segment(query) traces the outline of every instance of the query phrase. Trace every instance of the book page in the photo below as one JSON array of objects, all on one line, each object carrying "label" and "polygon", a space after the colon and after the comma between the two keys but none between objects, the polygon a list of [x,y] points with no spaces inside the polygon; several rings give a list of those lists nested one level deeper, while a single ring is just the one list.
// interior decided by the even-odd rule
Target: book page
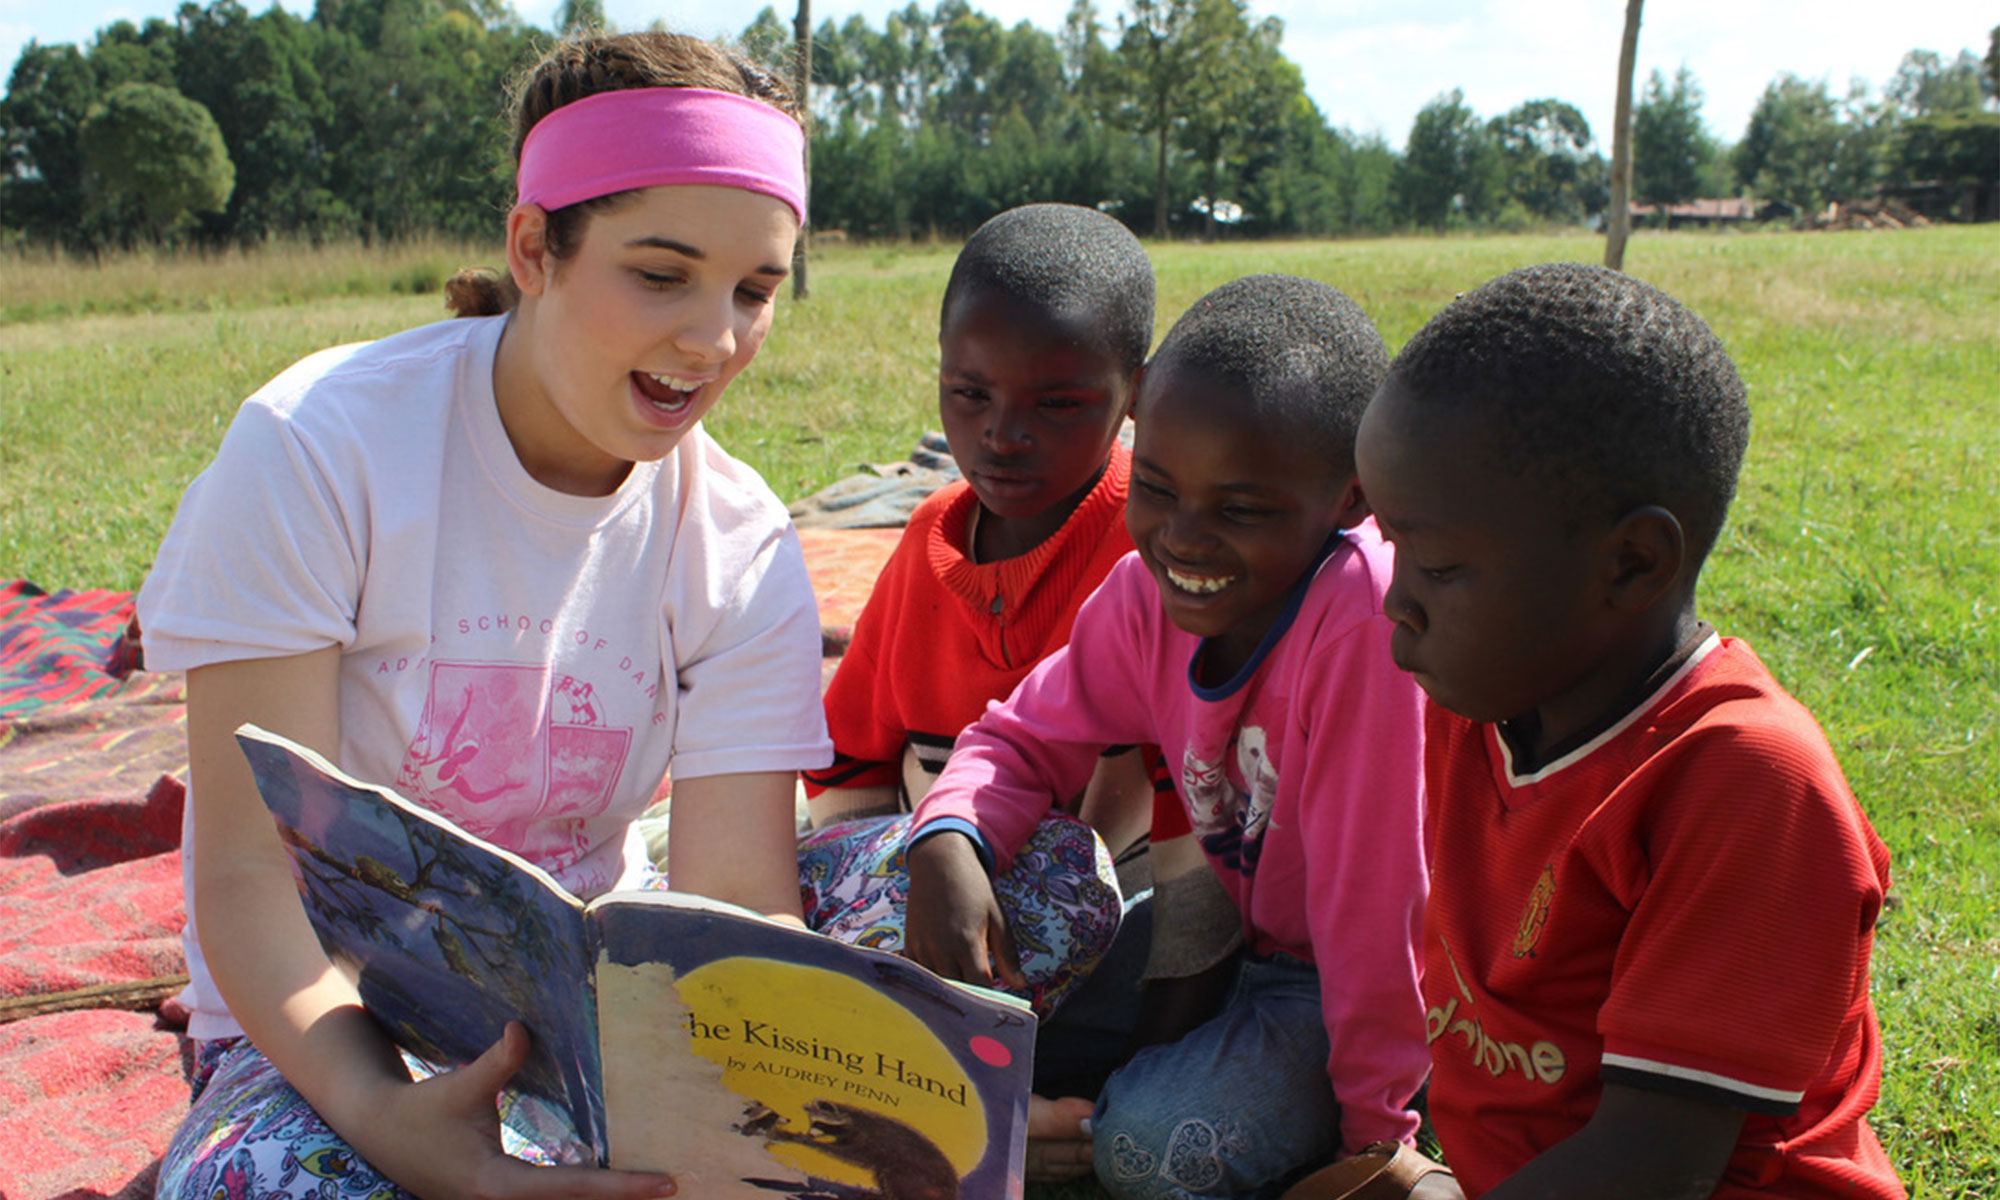
[{"label": "book page", "polygon": [[[755,918],[678,906],[671,893],[604,897],[591,910],[598,937],[599,1020],[614,1164],[642,1164],[685,1178],[687,1194],[752,1197],[866,1194],[1017,1198],[1033,1050],[1033,1017],[1012,998],[954,986],[903,959]],[[653,1146],[673,1147],[655,1161]]]},{"label": "book page", "polygon": [[682,1192],[693,1196],[769,1200],[774,1192],[742,1180],[771,1178],[801,1188],[806,1177],[768,1154],[764,1141],[734,1135],[734,1127],[744,1119],[745,1100],[723,1082],[724,1066],[692,1051],[687,1009],[675,990],[673,968],[661,962],[622,967],[607,960],[597,964],[599,1009],[624,1014],[614,1035],[618,1049],[605,1063],[605,1098],[611,1167],[672,1173]]}]

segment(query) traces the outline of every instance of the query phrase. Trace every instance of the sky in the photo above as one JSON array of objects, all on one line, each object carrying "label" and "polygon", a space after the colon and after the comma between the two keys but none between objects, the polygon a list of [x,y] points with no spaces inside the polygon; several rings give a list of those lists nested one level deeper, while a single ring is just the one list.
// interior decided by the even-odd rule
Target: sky
[{"label": "sky", "polygon": [[[1249,0],[1254,17],[1277,16],[1285,22],[1284,53],[1302,68],[1306,89],[1330,124],[1364,135],[1378,134],[1400,150],[1417,111],[1456,87],[1476,115],[1494,118],[1524,101],[1552,96],[1581,110],[1607,154],[1625,5],[1613,0]],[[1645,8],[1638,49],[1635,100],[1652,70],[1671,78],[1682,65],[1690,69],[1706,97],[1702,112],[1711,133],[1725,141],[1739,140],[1760,94],[1781,72],[1827,81],[1838,96],[1857,78],[1878,95],[1910,49],[1934,50],[1948,60],[1967,48],[1982,57],[2000,13],[1989,0],[1912,0],[1844,16],[1809,0],[1655,0]],[[0,60],[9,71],[26,42],[84,44],[105,24],[172,15],[179,0],[0,0]],[[704,35],[739,33],[762,5],[760,0],[604,0],[607,17],[616,26],[635,29],[659,20],[668,28]],[[971,0],[972,7],[1010,26],[1023,20],[1058,31],[1070,0]],[[858,14],[875,27],[910,0],[815,0],[813,25]],[[524,21],[547,28],[559,0],[514,0]],[[1123,0],[1097,0],[1098,10],[1112,31]],[[773,7],[789,25],[797,0],[773,0]],[[283,0],[295,12],[310,13],[311,0]],[[273,0],[242,0],[253,13]]]}]

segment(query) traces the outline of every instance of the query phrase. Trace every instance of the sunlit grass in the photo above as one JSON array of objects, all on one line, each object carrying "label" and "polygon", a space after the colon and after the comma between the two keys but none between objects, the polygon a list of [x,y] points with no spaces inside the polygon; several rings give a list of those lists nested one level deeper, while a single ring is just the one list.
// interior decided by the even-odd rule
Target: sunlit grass
[{"label": "sunlit grass", "polygon": [[247,249],[235,247],[206,252],[141,250],[78,256],[54,250],[15,247],[0,252],[0,324],[104,313],[125,314],[235,310],[262,305],[289,305],[330,298],[435,293],[454,270],[468,264],[500,265],[500,246],[422,238],[373,246],[352,242],[318,246],[303,241],[282,241]]}]

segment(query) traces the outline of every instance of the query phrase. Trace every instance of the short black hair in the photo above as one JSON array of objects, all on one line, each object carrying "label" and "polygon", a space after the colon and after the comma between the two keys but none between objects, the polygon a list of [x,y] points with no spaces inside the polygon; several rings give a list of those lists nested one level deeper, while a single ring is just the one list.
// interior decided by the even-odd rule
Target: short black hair
[{"label": "short black hair", "polygon": [[954,264],[941,304],[940,321],[948,320],[954,303],[969,290],[996,293],[1050,314],[1053,319],[1084,324],[1098,332],[1104,346],[1117,356],[1128,372],[1136,373],[1145,361],[1153,338],[1155,283],[1150,259],[1136,236],[1119,221],[1092,208],[1044,202],[1008,209],[984,222],[965,243]]},{"label": "short black hair", "polygon": [[1721,342],[1701,319],[1662,290],[1616,271],[1583,263],[1550,263],[1516,269],[1458,298],[1433,317],[1402,350],[1391,367],[1391,382],[1420,409],[1446,409],[1491,418],[1499,440],[1489,450],[1500,468],[1525,478],[1572,512],[1598,511],[1613,519],[1641,504],[1660,504],[1680,520],[1697,570],[1722,528],[1748,440],[1749,418],[1745,385]]},{"label": "short black hair", "polygon": [[1238,409],[1249,420],[1283,426],[1287,436],[1303,436],[1315,442],[1336,476],[1353,475],[1355,439],[1361,416],[1388,369],[1390,357],[1378,329],[1353,299],[1326,283],[1289,275],[1261,274],[1240,278],[1215,289],[1190,306],[1164,338],[1149,367],[1149,379],[1190,372],[1216,385],[1214,400]]}]

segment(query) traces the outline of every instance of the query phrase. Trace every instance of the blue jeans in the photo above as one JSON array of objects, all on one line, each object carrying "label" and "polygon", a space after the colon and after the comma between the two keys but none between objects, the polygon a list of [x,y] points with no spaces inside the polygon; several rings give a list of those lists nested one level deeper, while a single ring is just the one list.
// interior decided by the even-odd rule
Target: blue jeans
[{"label": "blue jeans", "polygon": [[1245,956],[1221,1012],[1177,1042],[1148,1047],[1111,1075],[1097,1104],[1092,1130],[1097,1178],[1117,1200],[1182,1200],[1189,1197],[1259,1198],[1277,1195],[1289,1182],[1334,1158],[1340,1146],[1340,1110],[1326,1072],[1329,1051],[1316,968],[1289,956]]}]

